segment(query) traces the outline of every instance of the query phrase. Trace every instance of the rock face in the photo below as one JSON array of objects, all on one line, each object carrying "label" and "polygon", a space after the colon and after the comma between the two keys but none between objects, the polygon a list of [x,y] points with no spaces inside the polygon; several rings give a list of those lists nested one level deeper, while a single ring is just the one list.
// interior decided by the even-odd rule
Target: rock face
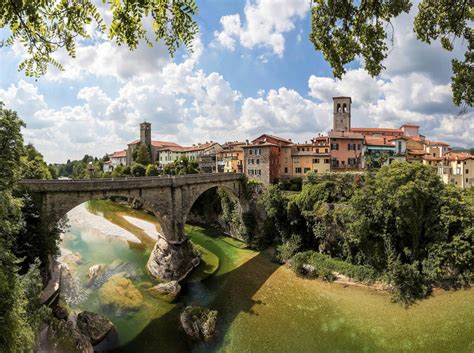
[{"label": "rock face", "polygon": [[62,306],[58,305],[53,310],[53,316],[59,320],[67,321],[69,314],[67,310],[67,309]]},{"label": "rock face", "polygon": [[180,244],[170,244],[164,239],[160,237],[156,243],[147,264],[147,268],[152,276],[163,281],[179,281],[184,278],[195,267],[199,264],[199,257],[193,250],[192,244],[187,240]]},{"label": "rock face", "polygon": [[180,316],[180,322],[183,329],[187,335],[196,340],[201,340],[208,341],[214,336],[217,318],[217,311],[213,311],[206,308],[195,306],[187,306]]},{"label": "rock face", "polygon": [[57,353],[62,353],[66,352],[71,353],[94,353],[93,345],[88,337],[74,327],[74,325],[71,321],[67,321],[52,319],[47,329],[46,338],[39,346],[44,346],[43,349],[38,352]]},{"label": "rock face", "polygon": [[127,278],[125,273],[121,273],[113,276],[99,289],[99,294],[100,300],[103,305],[109,305],[118,310],[130,311],[131,310],[138,310],[141,306],[143,302],[143,296],[139,290],[134,286],[130,279]]},{"label": "rock face", "polygon": [[176,298],[180,291],[181,291],[181,287],[179,283],[176,281],[169,281],[171,282],[167,282],[161,283],[153,287],[148,289],[152,294],[158,294],[158,295],[166,297],[171,300]]},{"label": "rock face", "polygon": [[84,311],[79,314],[77,318],[77,327],[84,335],[88,337],[93,345],[97,344],[104,340],[111,330],[113,326],[111,322],[106,318],[99,314],[87,311]]}]

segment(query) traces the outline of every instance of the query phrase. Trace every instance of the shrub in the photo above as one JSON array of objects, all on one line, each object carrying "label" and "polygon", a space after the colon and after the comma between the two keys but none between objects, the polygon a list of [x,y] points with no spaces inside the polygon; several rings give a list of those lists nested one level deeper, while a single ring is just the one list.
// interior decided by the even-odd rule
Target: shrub
[{"label": "shrub", "polygon": [[159,175],[159,171],[156,165],[154,164],[149,164],[146,168],[146,176],[157,176]]},{"label": "shrub", "polygon": [[278,261],[282,263],[286,263],[290,258],[292,258],[299,249],[301,245],[301,238],[298,236],[293,234],[289,239],[282,244],[277,246],[275,256]]},{"label": "shrub", "polygon": [[135,177],[140,177],[145,176],[146,172],[145,166],[137,163],[138,164],[134,164],[131,168],[131,175]]},{"label": "shrub", "polygon": [[339,259],[332,258],[327,255],[312,251],[307,251],[295,254],[292,260],[292,269],[299,274],[304,273],[303,265],[308,264],[314,267],[319,277],[327,277],[328,280],[334,280],[335,278],[334,272],[340,273],[357,281],[371,283],[379,278],[379,277],[375,270],[369,266],[359,265],[354,265]]}]

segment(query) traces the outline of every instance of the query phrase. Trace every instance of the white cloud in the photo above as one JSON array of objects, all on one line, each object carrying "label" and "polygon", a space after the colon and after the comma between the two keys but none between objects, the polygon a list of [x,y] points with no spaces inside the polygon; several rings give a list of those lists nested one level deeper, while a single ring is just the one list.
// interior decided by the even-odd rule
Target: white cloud
[{"label": "white cloud", "polygon": [[284,33],[288,32],[294,29],[296,19],[304,17],[309,10],[309,2],[306,0],[258,0],[254,1],[248,0],[244,9],[245,19],[244,24],[241,24],[240,14],[223,16],[220,21],[223,30],[214,32],[215,39],[218,43],[227,49],[234,50],[237,39],[244,48],[252,48],[262,46],[271,48],[274,54],[279,56],[283,56],[285,45]]},{"label": "white cloud", "polygon": [[298,92],[283,87],[277,90],[270,90],[266,97],[254,98],[246,98],[242,107],[242,113],[239,122],[240,128],[247,134],[257,135],[261,133],[290,134],[296,136],[303,135],[306,139],[310,136],[329,129],[330,117],[329,105],[325,103],[317,104],[309,100],[302,97]]}]

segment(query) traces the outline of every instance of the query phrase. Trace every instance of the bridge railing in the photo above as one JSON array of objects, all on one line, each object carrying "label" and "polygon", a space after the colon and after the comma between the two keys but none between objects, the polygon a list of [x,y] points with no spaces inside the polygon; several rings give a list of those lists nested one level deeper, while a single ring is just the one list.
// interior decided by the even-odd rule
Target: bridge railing
[{"label": "bridge railing", "polygon": [[242,178],[244,174],[238,173],[200,173],[198,174],[179,175],[167,176],[141,177],[98,178],[86,179],[56,179],[52,180],[30,179],[26,179],[20,180],[19,184],[28,190],[36,192],[59,191],[96,191],[105,190],[128,189],[178,186],[195,183],[214,182],[237,180]]}]

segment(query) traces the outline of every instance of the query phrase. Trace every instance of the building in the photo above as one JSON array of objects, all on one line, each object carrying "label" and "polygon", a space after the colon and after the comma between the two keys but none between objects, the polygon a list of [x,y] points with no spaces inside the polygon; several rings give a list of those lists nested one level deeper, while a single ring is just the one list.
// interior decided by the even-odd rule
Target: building
[{"label": "building", "polygon": [[218,170],[222,167],[222,171],[226,173],[242,173],[244,165],[244,151],[242,147],[247,143],[244,142],[234,141],[232,142],[227,142],[222,145],[222,150],[218,156]]},{"label": "building", "polygon": [[244,172],[249,179],[258,181],[264,184],[271,184],[277,182],[280,177],[280,169],[281,151],[282,147],[292,145],[291,141],[272,135],[264,134],[253,140],[250,144],[242,146],[244,153]]},{"label": "building", "polygon": [[338,171],[357,170],[362,167],[362,160],[364,136],[362,133],[351,131],[351,97],[333,97],[333,130],[328,133],[330,149],[330,165],[331,171]]},{"label": "building", "polygon": [[449,152],[442,156],[425,155],[423,159],[423,163],[435,167],[442,181],[446,184],[453,184],[463,189],[474,187],[474,155],[466,153],[461,153]]},{"label": "building", "polygon": [[162,149],[169,148],[182,148],[178,144],[171,142],[152,140],[151,137],[151,124],[147,122],[140,123],[140,139],[134,141],[128,144],[126,152],[127,156],[127,165],[132,165],[134,152],[141,144],[148,146],[152,163],[159,162],[161,157],[159,154]]},{"label": "building", "polygon": [[305,178],[309,172],[318,173],[325,173],[330,171],[330,161],[329,138],[324,136],[318,136],[311,141],[311,143],[298,144],[294,144],[291,149],[291,153],[293,170],[292,177],[298,177]]},{"label": "building", "polygon": [[117,166],[123,166],[127,165],[127,152],[126,150],[122,150],[120,151],[116,151],[109,155],[109,161],[104,162],[103,167],[103,172],[111,172],[116,169]]}]

